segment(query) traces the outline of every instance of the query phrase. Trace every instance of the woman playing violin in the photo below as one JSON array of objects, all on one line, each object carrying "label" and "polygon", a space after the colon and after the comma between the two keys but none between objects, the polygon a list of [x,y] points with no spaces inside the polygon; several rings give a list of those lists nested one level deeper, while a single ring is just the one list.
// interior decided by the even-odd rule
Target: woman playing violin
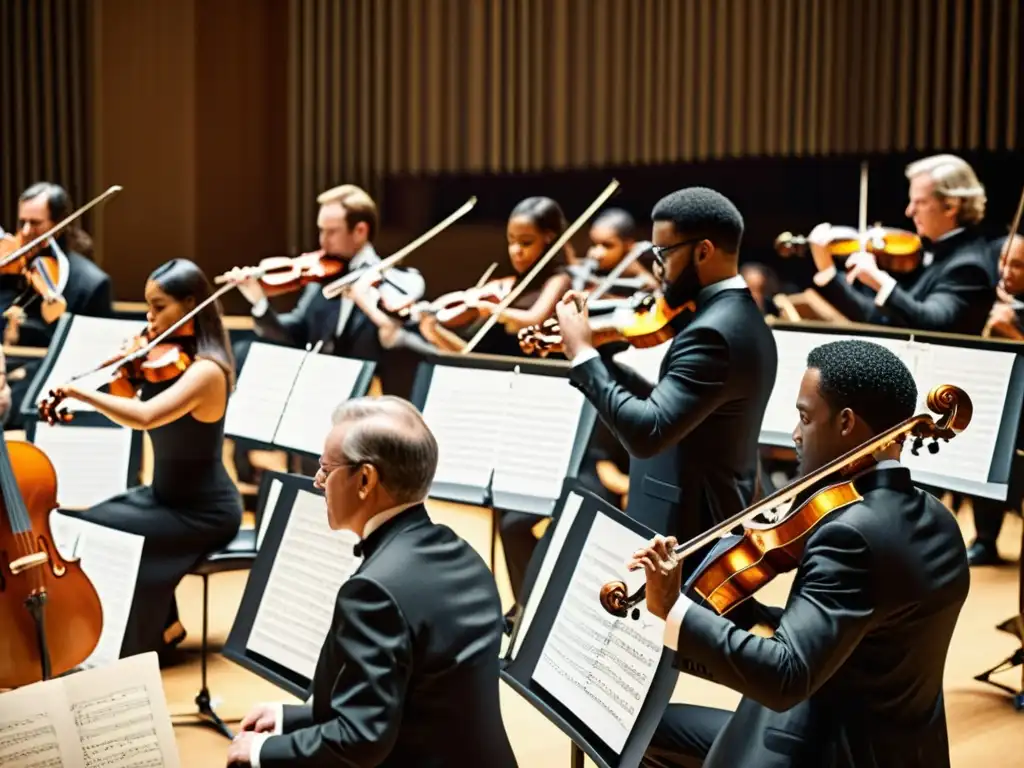
[{"label": "woman playing violin", "polygon": [[[121,651],[122,657],[174,646],[186,636],[177,614],[174,592],[180,580],[204,554],[225,546],[238,533],[242,512],[240,495],[223,466],[222,452],[224,421],[228,398],[233,386],[234,365],[218,302],[213,302],[167,339],[178,344],[193,361],[177,378],[161,383],[142,382],[140,398],[129,398],[68,386],[61,388],[66,397],[86,402],[119,425],[149,432],[154,450],[153,485],[135,488],[84,511],[65,514],[146,537],[135,593]],[[145,286],[149,338],[161,334],[212,293],[209,282],[197,265],[187,259],[174,259],[152,272]]]}]

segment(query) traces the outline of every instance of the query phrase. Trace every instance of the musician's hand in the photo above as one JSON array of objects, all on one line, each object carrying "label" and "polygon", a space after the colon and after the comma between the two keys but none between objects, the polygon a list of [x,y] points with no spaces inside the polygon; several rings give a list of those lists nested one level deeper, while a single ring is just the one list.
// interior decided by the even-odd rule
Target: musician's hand
[{"label": "musician's hand", "polygon": [[556,305],[555,309],[556,315],[561,332],[563,351],[567,359],[571,361],[584,351],[593,347],[592,331],[589,324],[589,318],[587,309],[584,303],[585,294],[581,292],[568,291]]},{"label": "musician's hand", "polygon": [[472,302],[471,305],[478,309],[482,317],[487,317],[496,312],[499,308],[499,304],[494,302],[479,300],[481,301]]},{"label": "musician's hand", "polygon": [[267,296],[266,295],[258,278],[254,277],[254,272],[251,268],[235,267],[226,274],[228,281],[238,286],[239,292],[254,306]]},{"label": "musician's hand", "polygon": [[227,766],[240,766],[246,768],[251,767],[251,753],[254,734],[250,731],[242,731],[234,737],[229,747],[227,757]]},{"label": "musician's hand", "polygon": [[0,391],[0,424],[4,421],[12,405],[12,394],[10,386],[5,381],[3,387]]},{"label": "musician's hand", "polygon": [[831,233],[831,224],[827,223],[822,223],[813,228],[807,237],[809,247],[816,270],[820,272],[834,266],[834,260],[832,255],[828,253],[827,246]]},{"label": "musician's hand", "polygon": [[847,275],[847,280],[850,285],[859,280],[877,293],[880,289],[885,279],[886,273],[878,267],[875,255],[862,251],[851,255],[846,259]]},{"label": "musician's hand", "polygon": [[651,614],[665,620],[681,594],[681,578],[683,558],[672,551],[677,544],[675,537],[665,537],[658,535],[645,547],[636,551],[627,567],[631,571],[643,569],[646,575],[646,605]]},{"label": "musician's hand", "polygon": [[[240,723],[240,729],[243,731],[253,731],[258,733],[265,732],[272,732],[276,727],[276,721],[278,708],[272,705],[266,704],[260,704],[253,707]],[[320,474],[318,471],[318,479]]]},{"label": "musician's hand", "polygon": [[1017,317],[1015,310],[1009,304],[1001,303],[996,303],[990,312],[989,318],[989,322],[994,325],[1006,326],[1007,325],[1016,325]]}]

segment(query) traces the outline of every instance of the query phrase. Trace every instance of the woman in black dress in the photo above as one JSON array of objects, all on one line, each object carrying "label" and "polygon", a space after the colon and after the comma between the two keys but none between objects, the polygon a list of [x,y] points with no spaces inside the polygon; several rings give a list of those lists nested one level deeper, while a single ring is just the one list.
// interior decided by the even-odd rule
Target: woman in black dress
[{"label": "woman in black dress", "polygon": [[[224,468],[222,456],[223,431],[228,396],[233,387],[234,365],[218,302],[212,303],[184,325],[169,339],[182,344],[195,360],[177,379],[159,384],[143,383],[139,399],[130,399],[68,385],[62,388],[67,396],[90,404],[107,417],[128,428],[149,431],[154,451],[153,485],[137,487],[83,511],[63,513],[145,537],[141,564],[121,652],[122,657],[167,648],[180,642],[186,634],[178,619],[174,591],[179,582],[201,558],[229,543],[239,530],[242,513],[240,494]],[[201,270],[191,261],[176,258],[151,273],[146,285],[147,319],[151,335],[163,332],[211,294],[210,284]]]}]

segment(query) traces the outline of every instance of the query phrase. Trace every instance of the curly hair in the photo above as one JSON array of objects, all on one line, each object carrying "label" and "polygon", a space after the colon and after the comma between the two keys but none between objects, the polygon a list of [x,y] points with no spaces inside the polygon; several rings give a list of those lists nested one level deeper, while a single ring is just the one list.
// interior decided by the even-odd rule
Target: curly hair
[{"label": "curly hair", "polygon": [[692,237],[706,238],[723,251],[733,254],[738,252],[744,228],[743,218],[736,206],[725,196],[714,190],[702,187],[689,187],[674,192],[662,198],[653,208],[651,216],[653,222],[664,221],[672,222],[677,232]]}]

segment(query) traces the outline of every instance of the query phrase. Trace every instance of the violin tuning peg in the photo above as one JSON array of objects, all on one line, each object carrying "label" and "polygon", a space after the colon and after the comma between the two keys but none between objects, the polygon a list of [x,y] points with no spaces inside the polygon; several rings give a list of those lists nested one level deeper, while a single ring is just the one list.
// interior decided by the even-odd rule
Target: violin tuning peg
[{"label": "violin tuning peg", "polygon": [[635,607],[631,613],[631,618],[635,621],[639,619],[640,615],[640,610],[636,608]]},{"label": "violin tuning peg", "polygon": [[924,446],[924,441],[922,437],[918,436],[914,438],[914,440],[911,449],[912,454],[915,456],[919,455],[919,450]]},{"label": "violin tuning peg", "polygon": [[928,446],[928,449],[931,454],[938,454],[940,446],[937,440],[933,440]]}]

